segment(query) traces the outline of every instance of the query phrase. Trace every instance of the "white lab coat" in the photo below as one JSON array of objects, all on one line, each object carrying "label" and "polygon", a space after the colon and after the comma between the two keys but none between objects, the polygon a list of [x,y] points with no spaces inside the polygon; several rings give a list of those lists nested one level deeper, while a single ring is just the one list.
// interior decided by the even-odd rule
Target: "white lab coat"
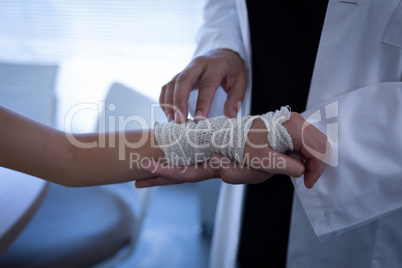
[{"label": "white lab coat", "polygon": [[[292,179],[296,190],[293,207],[287,267],[402,267],[402,189],[402,0],[352,0],[348,1],[330,0],[319,47],[308,100],[307,110],[303,115],[328,135],[332,144],[330,160],[322,176],[311,191],[304,187],[302,178]],[[227,48],[238,52],[245,61],[249,77],[251,73],[251,55],[246,4],[244,0],[209,0],[205,9],[205,24],[200,31],[196,56],[216,48]],[[210,263],[210,267],[235,267],[241,221],[244,186],[223,184],[218,205]],[[215,95],[211,115],[221,115],[225,94],[221,89]],[[243,115],[249,112],[251,82],[249,78],[248,89],[242,109]],[[195,92],[189,100],[193,107],[196,96]]]}]

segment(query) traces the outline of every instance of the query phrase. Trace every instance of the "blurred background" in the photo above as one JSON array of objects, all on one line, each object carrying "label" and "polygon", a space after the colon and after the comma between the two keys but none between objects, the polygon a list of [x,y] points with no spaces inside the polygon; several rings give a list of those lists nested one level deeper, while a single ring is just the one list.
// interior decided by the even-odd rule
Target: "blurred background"
[{"label": "blurred background", "polygon": [[[75,0],[71,1],[47,0],[30,1],[18,0],[5,0],[0,2],[0,60],[5,61],[55,63],[59,65],[56,89],[58,100],[56,127],[62,126],[63,115],[75,104],[86,101],[95,102],[105,97],[111,84],[116,81],[123,83],[158,101],[160,88],[188,64],[194,51],[196,33],[202,22],[202,11],[205,0],[197,0],[193,1],[177,0],[168,1],[158,0],[147,1],[143,0]],[[74,121],[78,131],[93,131],[96,114],[92,115],[92,125],[88,124],[91,114],[83,114]]]},{"label": "blurred background", "polygon": [[[129,108],[146,116],[149,111],[143,104],[157,103],[161,87],[188,64],[194,51],[197,31],[202,22],[202,11],[206,0],[150,0],[39,0],[35,1],[17,0],[2,0],[0,4],[0,73],[0,103],[62,130],[66,116],[74,106],[84,103],[97,103],[104,101],[116,104],[116,112],[127,117]],[[119,245],[104,256],[98,256],[97,263],[115,267],[207,267],[209,249],[217,197],[220,184],[218,179],[207,182],[155,188],[150,191],[138,193],[128,185],[114,185],[101,188],[129,206],[123,217],[116,215],[116,221],[103,228],[109,232],[105,237],[114,237],[111,227],[119,229],[115,222],[128,223],[127,231],[131,235],[124,244],[130,244],[128,250]],[[10,227],[16,224],[1,211],[13,209],[14,202],[0,199],[0,267],[3,260],[11,268],[17,259],[28,259],[29,252],[34,252],[28,245],[36,248],[49,232],[54,238],[71,226],[60,217],[60,226],[51,232],[43,228],[44,223],[51,221],[50,211],[58,209],[47,204],[59,202],[72,208],[73,200],[78,200],[80,195],[90,196],[73,189],[63,189],[53,185],[44,187],[42,198],[35,201],[38,207],[15,234],[12,244],[1,240],[3,234],[10,234],[7,226],[2,230],[1,223],[10,219]],[[72,123],[72,132],[90,132],[98,129],[99,115],[106,111],[87,109],[76,114]],[[89,221],[88,212],[92,210],[89,204],[96,201],[84,201],[88,206],[77,205],[77,215],[83,214],[87,215],[81,226],[88,224],[89,228],[114,216],[107,211],[108,205]],[[33,80],[26,79],[33,72],[40,70],[43,66],[52,67],[45,72],[49,80],[49,90],[41,92],[42,88],[36,88]],[[65,243],[61,238],[48,243],[65,246],[59,252],[67,251],[66,247],[76,247],[75,243],[84,244],[78,238],[77,242]],[[93,243],[102,246],[101,250],[88,246],[88,252],[100,251],[107,247],[108,241],[99,240],[102,236],[100,231]],[[0,183],[13,176],[3,170],[0,174]],[[36,117],[35,111],[49,103],[49,109]],[[41,259],[42,252],[38,250],[31,259]],[[138,218],[142,220],[138,227],[132,228]],[[28,90],[20,90],[25,79]],[[98,198],[107,203],[104,193]],[[85,228],[76,226],[81,232],[85,233]],[[71,253],[69,259],[80,258]],[[134,216],[130,218],[126,214],[132,212]],[[42,228],[40,236],[37,228]],[[34,74],[35,79],[42,76]],[[62,260],[63,256],[53,262]]]}]

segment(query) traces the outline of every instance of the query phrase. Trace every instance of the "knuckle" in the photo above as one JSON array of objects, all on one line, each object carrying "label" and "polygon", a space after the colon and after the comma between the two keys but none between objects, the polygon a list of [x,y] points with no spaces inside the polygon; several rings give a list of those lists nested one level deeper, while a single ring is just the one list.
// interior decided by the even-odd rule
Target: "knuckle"
[{"label": "knuckle", "polygon": [[189,65],[189,67],[192,66],[197,65],[204,64],[208,61],[210,57],[206,55],[202,55],[200,56],[199,56],[193,59]]},{"label": "knuckle", "polygon": [[239,96],[234,94],[230,94],[228,97],[228,102],[235,103],[235,104],[240,103],[242,102],[243,98],[243,96]]},{"label": "knuckle", "polygon": [[178,74],[175,80],[176,83],[185,83],[189,81],[190,81],[191,75],[187,72],[183,72],[179,74]]},{"label": "knuckle", "polygon": [[201,79],[200,82],[199,87],[205,90],[206,89],[214,89],[212,88],[217,87],[217,82],[210,78],[206,79]]},{"label": "knuckle", "polygon": [[176,81],[177,80],[172,80],[170,81],[164,86],[166,91],[168,91],[175,87]]},{"label": "knuckle", "polygon": [[305,120],[302,115],[301,115],[297,112],[292,112],[291,115],[292,119],[295,119],[293,120],[304,122]]}]

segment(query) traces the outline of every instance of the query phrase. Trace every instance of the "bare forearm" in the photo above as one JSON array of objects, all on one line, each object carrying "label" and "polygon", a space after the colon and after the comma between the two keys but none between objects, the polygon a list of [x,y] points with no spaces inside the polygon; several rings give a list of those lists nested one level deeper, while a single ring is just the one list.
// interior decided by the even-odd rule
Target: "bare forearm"
[{"label": "bare forearm", "polygon": [[49,179],[63,172],[69,155],[69,148],[64,139],[62,133],[58,131],[27,118],[0,106],[0,165],[12,169],[43,178]]},{"label": "bare forearm", "polygon": [[70,135],[43,125],[0,106],[0,166],[5,167],[29,174],[56,183],[69,186],[82,186],[115,183],[148,177],[152,175],[142,170],[140,164],[143,158],[158,158],[163,156],[162,152],[157,146],[153,136],[153,132],[149,130],[141,131],[128,131],[124,133],[108,133],[104,134],[94,133],[90,134]]},{"label": "bare forearm", "polygon": [[[72,154],[69,166],[69,175],[63,178],[64,184],[74,186],[105,184],[116,183],[145,178],[153,175],[145,171],[140,166],[145,159],[156,159],[158,162],[163,157],[163,153],[157,145],[152,130],[133,130],[119,133],[115,132],[86,134],[77,135],[69,142]],[[92,144],[93,148],[86,148],[81,145],[87,144]]]}]

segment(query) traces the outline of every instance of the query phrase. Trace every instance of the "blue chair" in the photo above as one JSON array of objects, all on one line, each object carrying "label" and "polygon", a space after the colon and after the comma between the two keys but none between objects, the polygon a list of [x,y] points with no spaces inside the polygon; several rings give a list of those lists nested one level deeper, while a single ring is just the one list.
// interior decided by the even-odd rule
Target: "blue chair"
[{"label": "blue chair", "polygon": [[[0,267],[68,267],[111,266],[121,261],[133,252],[144,216],[149,198],[149,192],[144,192],[139,195],[135,194],[127,184],[77,188],[70,188],[50,183],[47,194],[40,207],[30,222],[15,240],[0,256]],[[58,66],[51,66],[30,64],[2,63],[0,67],[0,103],[8,107],[47,124],[52,125],[55,104],[54,91],[54,84]],[[139,99],[136,93],[123,87],[117,87],[117,92],[112,86],[110,93],[117,98],[112,100],[116,106],[116,112],[120,111],[119,101],[127,104],[132,101],[130,110],[136,110],[135,104]]]}]

